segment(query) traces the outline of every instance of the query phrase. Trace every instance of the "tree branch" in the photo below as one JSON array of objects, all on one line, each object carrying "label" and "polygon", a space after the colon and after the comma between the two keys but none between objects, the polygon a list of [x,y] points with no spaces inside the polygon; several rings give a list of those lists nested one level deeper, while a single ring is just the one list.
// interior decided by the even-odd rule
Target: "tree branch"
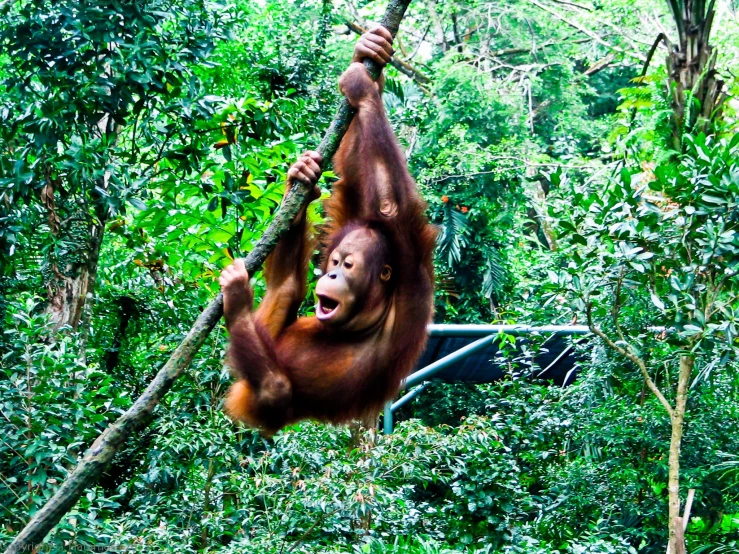
[{"label": "tree branch", "polygon": [[[671,50],[671,44],[664,33],[660,33],[656,38],[649,50],[643,65],[640,77],[643,79],[647,73],[653,57],[660,43],[664,43],[668,50]],[[636,107],[632,109],[630,123],[633,123],[638,109]]]},{"label": "tree branch", "polygon": [[611,65],[615,59],[615,53],[610,53],[604,58],[596,62],[583,72],[583,76],[584,75],[589,77],[601,71]]},{"label": "tree branch", "polygon": [[605,41],[595,33],[575,22],[566,18],[550,8],[542,4],[535,0],[529,0],[529,2],[580,32],[588,36],[596,42],[611,50],[640,61],[645,61],[645,57],[640,54],[635,54]]},{"label": "tree branch", "polygon": [[[61,519],[75,504],[86,488],[98,478],[128,437],[146,426],[154,409],[175,381],[189,365],[200,348],[223,314],[223,297],[219,293],[199,316],[186,336],[143,393],[125,413],[102,433],[84,454],[80,462],[57,491],[31,519],[6,550],[4,554],[14,554],[33,551]],[[256,244],[245,260],[247,270],[252,274],[259,268],[305,203],[307,192],[305,185],[292,188],[264,234]],[[334,155],[355,113],[354,109],[343,99],[333,120],[317,150],[326,160]],[[381,24],[395,36],[401,20],[411,0],[390,0]],[[363,61],[373,78],[378,78],[381,68],[369,59]]]},{"label": "tree branch", "polygon": [[534,50],[530,46],[524,47],[515,47],[496,50],[486,53],[485,56],[491,58],[510,55],[514,55],[524,53],[534,53],[535,51],[554,46],[561,46],[564,44],[579,44],[587,42],[592,39],[583,38],[571,41],[566,41],[554,40],[538,45]]},{"label": "tree branch", "polygon": [[619,323],[619,316],[621,305],[621,292],[624,276],[624,270],[623,267],[617,281],[614,301],[612,309],[612,317],[614,326],[621,341],[627,343],[626,339]]},{"label": "tree branch", "polygon": [[673,408],[653,381],[649,375],[645,363],[640,357],[635,355],[630,349],[620,347],[603,332],[600,328],[595,326],[592,317],[592,304],[588,302],[586,311],[587,315],[588,325],[591,331],[602,340],[610,348],[636,365],[641,372],[645,380],[646,385],[650,389],[667,411],[671,418],[674,412]]},{"label": "tree branch", "polygon": [[591,12],[594,10],[592,8],[563,0],[551,0],[552,2],[566,6],[575,8],[589,12]]},{"label": "tree branch", "polygon": [[427,35],[431,28],[431,25],[429,25],[424,32],[417,44],[415,49],[413,53],[409,56],[407,61],[409,62],[417,55],[421,48],[422,47]]}]

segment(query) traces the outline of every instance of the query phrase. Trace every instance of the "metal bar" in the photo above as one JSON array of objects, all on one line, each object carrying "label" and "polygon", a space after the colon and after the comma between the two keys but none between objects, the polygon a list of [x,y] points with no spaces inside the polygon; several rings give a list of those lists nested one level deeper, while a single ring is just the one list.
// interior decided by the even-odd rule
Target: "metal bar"
[{"label": "metal bar", "polygon": [[571,344],[564,349],[560,353],[547,367],[538,372],[537,377],[541,377],[563,359],[569,355],[574,349],[574,345]]},{"label": "metal bar", "polygon": [[391,409],[394,412],[420,394],[426,388],[431,384],[428,380],[406,394],[398,400],[392,404]]},{"label": "metal bar", "polygon": [[385,405],[384,412],[383,422],[384,432],[387,435],[392,434],[393,430],[393,420],[392,401],[388,400]]},{"label": "metal bar", "polygon": [[502,332],[508,334],[515,335],[532,334],[536,333],[545,334],[553,333],[559,335],[573,335],[590,334],[589,327],[582,325],[555,325],[539,326],[517,325],[489,325],[467,324],[431,324],[426,327],[430,336],[459,337],[470,337],[492,335]]},{"label": "metal bar", "polygon": [[[548,366],[540,371],[537,375],[537,377],[543,377],[545,373],[551,369],[563,359],[571,354],[574,350],[575,346],[584,342],[588,340],[588,337],[584,338],[573,340],[573,342],[564,349],[562,351]],[[575,369],[574,366],[566,375],[562,385],[565,386],[567,385],[570,376]]]},{"label": "metal bar", "polygon": [[408,388],[427,380],[436,373],[459,360],[464,358],[490,345],[494,337],[488,334],[488,335],[471,343],[456,351],[436,361],[422,369],[410,375],[405,381],[404,388]]},{"label": "metal bar", "polygon": [[[590,333],[589,327],[580,325],[553,325],[543,326],[507,325],[449,324],[429,324],[427,328],[429,336],[450,337],[483,337],[440,359],[412,374],[408,377],[402,387],[407,389],[416,385],[423,383],[393,403],[389,401],[385,404],[384,413],[384,434],[390,434],[394,431],[393,412],[407,403],[420,394],[431,383],[425,382],[443,369],[472,354],[490,345],[494,337],[501,333],[513,335],[535,334],[582,335]],[[543,371],[549,370],[552,364]]]}]

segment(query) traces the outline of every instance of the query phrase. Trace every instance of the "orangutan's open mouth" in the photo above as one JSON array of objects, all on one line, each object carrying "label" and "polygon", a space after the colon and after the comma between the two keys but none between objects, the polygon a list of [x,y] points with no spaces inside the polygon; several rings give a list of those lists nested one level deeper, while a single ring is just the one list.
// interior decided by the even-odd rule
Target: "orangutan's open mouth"
[{"label": "orangutan's open mouth", "polygon": [[331,315],[335,312],[339,305],[339,302],[324,295],[318,295],[318,305],[317,314],[321,319],[321,316],[326,317]]}]

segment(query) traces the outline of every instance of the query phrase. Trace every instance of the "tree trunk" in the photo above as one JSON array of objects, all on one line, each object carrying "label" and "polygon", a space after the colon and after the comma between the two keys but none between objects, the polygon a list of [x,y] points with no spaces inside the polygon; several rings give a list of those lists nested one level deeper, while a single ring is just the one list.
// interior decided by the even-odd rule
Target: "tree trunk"
[{"label": "tree trunk", "polygon": [[431,19],[437,29],[437,42],[441,45],[443,53],[447,51],[449,47],[447,42],[445,29],[436,10],[436,0],[430,0],[426,5]]},{"label": "tree trunk", "polygon": [[[54,235],[63,239],[61,246],[55,253],[51,263],[52,275],[48,282],[49,304],[47,309],[56,330],[66,324],[76,331],[82,319],[81,333],[79,339],[80,359],[84,360],[89,323],[91,316],[90,308],[86,309],[86,300],[94,291],[101,247],[108,215],[108,211],[97,192],[90,195],[92,202],[71,214],[64,223],[60,223],[54,196],[57,188],[61,184],[59,178],[53,179],[50,168],[46,176],[47,184],[41,197],[49,211],[49,223]],[[121,127],[115,124],[110,114],[105,113],[93,127],[92,132],[112,146],[116,143]],[[95,188],[108,191],[110,173],[106,170],[102,176],[95,181]],[[106,75],[110,76],[110,68],[106,67]],[[115,45],[109,44],[109,48],[115,49]]]},{"label": "tree trunk", "polygon": [[673,13],[679,36],[679,45],[668,45],[670,50],[667,59],[673,105],[673,133],[676,149],[680,146],[683,132],[712,132],[711,124],[720,114],[720,108],[726,97],[724,90],[724,81],[720,79],[715,69],[716,56],[709,42],[714,13],[714,4],[710,3],[705,13],[703,5],[693,0],[683,0],[680,4],[680,13]]},{"label": "tree trunk", "polygon": [[67,252],[50,262],[52,274],[47,286],[49,303],[47,309],[55,330],[67,325],[76,330],[84,313],[87,296],[94,291],[97,270],[104,229],[104,222],[85,222],[81,224],[82,218],[89,219],[85,213],[78,217],[72,217],[70,222],[59,231],[62,239],[68,241]]},{"label": "tree trunk", "polygon": [[679,374],[675,407],[671,419],[671,425],[672,429],[669,456],[668,494],[669,494],[668,522],[669,540],[667,554],[685,553],[684,540],[682,529],[682,520],[680,516],[679,479],[681,441],[682,441],[688,387],[695,360],[690,356],[685,355],[680,358]]}]

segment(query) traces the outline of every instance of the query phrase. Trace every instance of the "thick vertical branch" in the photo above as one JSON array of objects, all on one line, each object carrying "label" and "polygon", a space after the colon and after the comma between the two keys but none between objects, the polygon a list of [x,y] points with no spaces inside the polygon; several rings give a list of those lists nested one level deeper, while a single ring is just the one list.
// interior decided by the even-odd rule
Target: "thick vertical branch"
[{"label": "thick vertical branch", "polygon": [[210,494],[216,467],[213,457],[209,461],[209,466],[204,489],[203,517],[200,547],[204,549],[206,548],[208,537],[208,528],[205,522],[211,509]]},{"label": "thick vertical branch", "polygon": [[681,444],[683,433],[688,388],[694,364],[694,357],[684,354],[680,359],[679,372],[675,407],[671,417],[671,438],[669,454],[668,493],[668,512],[669,516],[668,525],[669,537],[668,554],[679,554],[685,552],[683,529],[683,523],[680,517],[679,478]]},{"label": "thick vertical branch", "polygon": [[[85,489],[97,479],[128,437],[146,426],[150,415],[174,382],[189,365],[204,342],[223,314],[223,301],[220,293],[201,313],[186,336],[140,397],[135,402],[131,408],[101,434],[84,454],[82,459],[58,490],[32,518],[6,550],[4,554],[14,554],[33,550],[75,504]],[[247,270],[252,274],[259,268],[305,203],[307,191],[304,186],[292,188],[265,233],[256,244],[245,260]],[[327,160],[334,155],[355,113],[344,98],[318,149],[319,153]],[[400,22],[411,0],[391,0],[381,23],[395,36]],[[365,60],[365,64],[373,78],[377,78],[381,70],[373,61]]]}]

